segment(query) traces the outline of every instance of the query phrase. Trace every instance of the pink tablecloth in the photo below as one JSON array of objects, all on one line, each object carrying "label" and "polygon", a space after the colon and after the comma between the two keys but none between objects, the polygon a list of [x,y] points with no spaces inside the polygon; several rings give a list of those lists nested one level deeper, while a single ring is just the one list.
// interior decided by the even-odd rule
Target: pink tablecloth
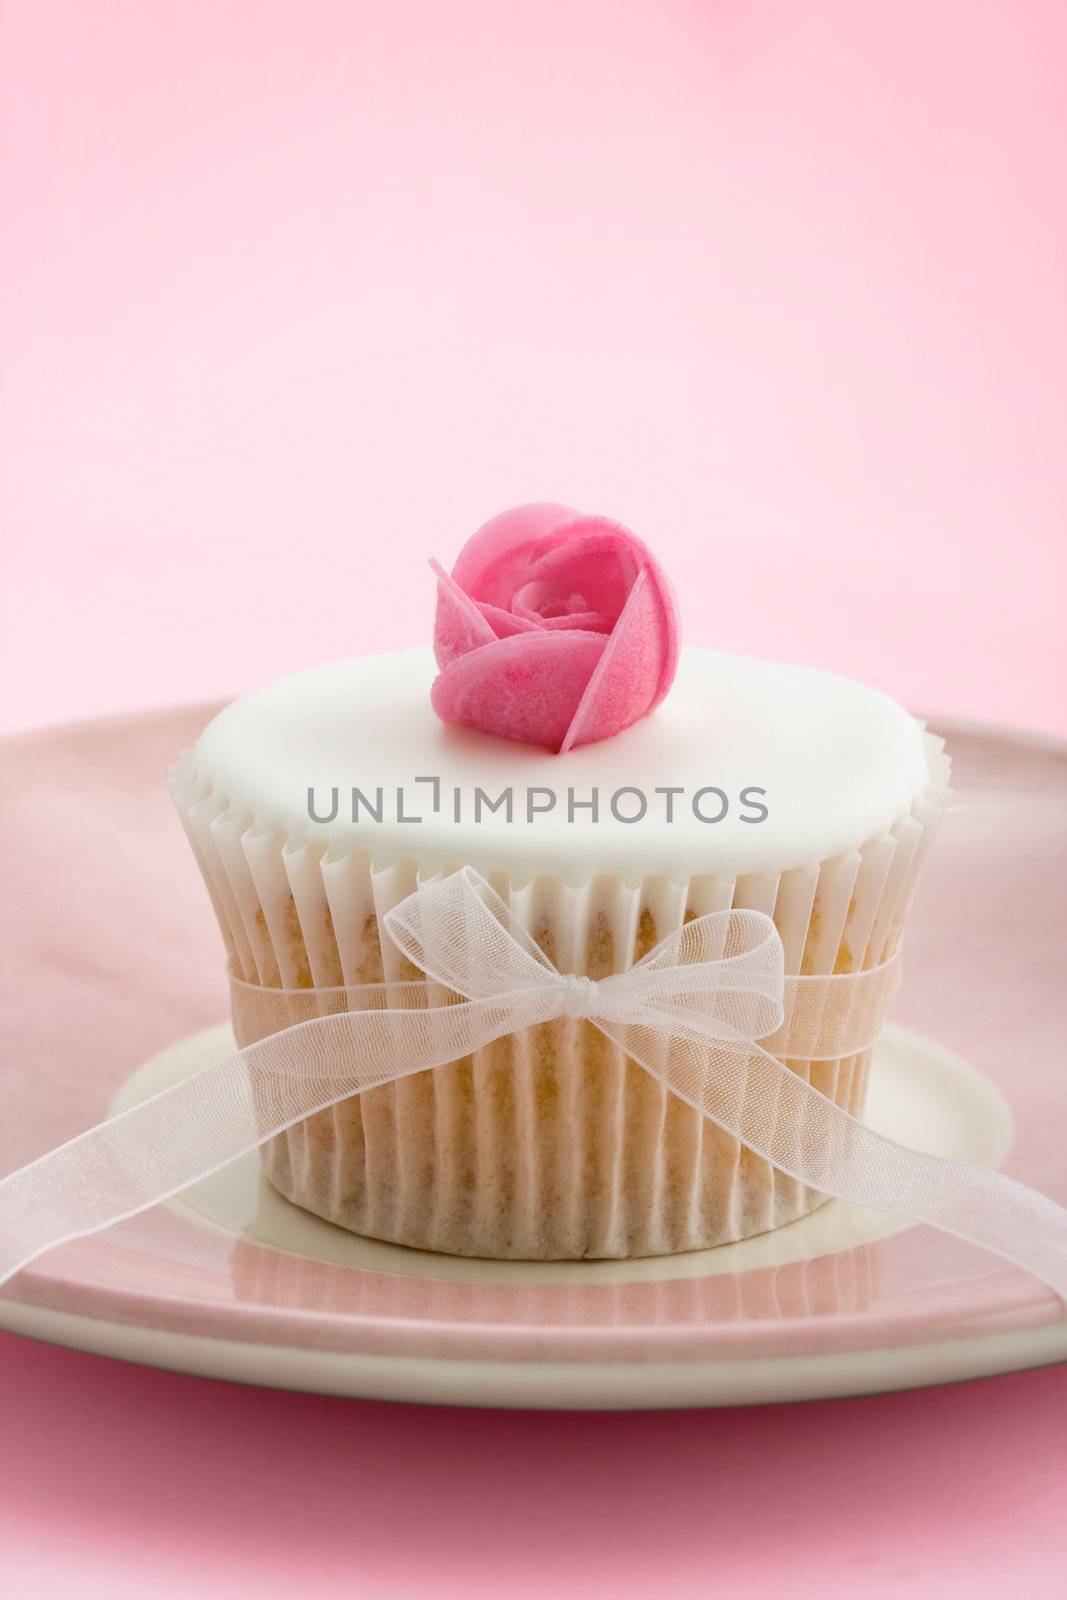
[{"label": "pink tablecloth", "polygon": [[[305,662],[427,638],[433,597],[423,558],[449,559],[474,525],[507,502],[550,497],[618,515],[654,544],[679,585],[690,640],[817,663],[875,682],[915,707],[1067,731],[1061,613],[1067,339],[1062,6],[808,4],[495,5],[67,4],[12,0],[2,22],[4,455],[4,726],[13,727],[234,691]],[[3,1577],[17,1596],[436,1594],[771,1594],[1049,1596],[1064,1593],[1065,1369],[898,1397],[718,1414],[599,1416],[452,1413],[265,1393],[137,1369],[1,1338]]]},{"label": "pink tablecloth", "polygon": [[913,1595],[948,1600],[1059,1600],[1064,1591],[1063,1463],[1067,1368],[890,1397],[730,1411],[602,1415],[435,1410],[272,1392],[166,1374],[18,1341],[0,1337],[0,1399],[7,1440],[0,1471],[5,1573],[14,1568],[16,1596],[190,1597],[479,1596],[664,1596],[679,1600],[722,1594],[776,1600],[788,1593],[890,1600]]}]

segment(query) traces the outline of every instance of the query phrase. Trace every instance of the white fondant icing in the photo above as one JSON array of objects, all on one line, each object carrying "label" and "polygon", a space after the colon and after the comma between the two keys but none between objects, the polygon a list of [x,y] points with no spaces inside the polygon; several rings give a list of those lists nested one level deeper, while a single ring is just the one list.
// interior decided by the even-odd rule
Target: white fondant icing
[{"label": "white fondant icing", "polygon": [[[881,834],[907,813],[926,788],[929,776],[921,727],[899,704],[869,687],[817,670],[686,647],[672,691],[655,713],[611,740],[578,748],[563,756],[443,724],[430,708],[429,689],[436,669],[430,650],[392,652],[305,670],[233,702],[203,731],[194,756],[194,774],[249,824],[287,832],[295,846],[321,843],[333,854],[366,849],[377,866],[412,858],[429,871],[466,864],[523,879],[548,871],[574,883],[607,872],[632,880],[655,873],[682,879],[705,872],[728,880],[742,873],[780,871],[827,859]],[[611,796],[635,786],[647,796],[648,808],[641,821],[622,822],[611,813]],[[693,810],[693,796],[712,787],[725,793],[730,807],[721,822],[701,821]],[[486,810],[473,821],[476,787],[493,798],[511,786],[514,821]],[[351,788],[357,786],[373,805],[382,788],[382,821],[351,820]],[[526,820],[526,789],[550,789],[558,796],[555,809]],[[568,789],[585,801],[599,789],[599,821],[579,807],[568,821]],[[328,815],[337,788],[338,816],[327,824],[310,820],[308,788],[320,815]],[[722,811],[721,798],[707,793],[696,802],[705,817]],[[405,823],[397,817],[396,787],[403,788],[404,811],[425,820]],[[667,823],[664,786],[677,786],[673,821]],[[440,812],[432,814],[432,787],[416,778],[440,779]],[[627,792],[617,803],[624,816],[638,810],[638,799]],[[745,821],[759,803],[767,807],[766,821]],[[460,789],[461,820],[454,820],[454,789]],[[765,790],[742,806],[741,792]]]}]

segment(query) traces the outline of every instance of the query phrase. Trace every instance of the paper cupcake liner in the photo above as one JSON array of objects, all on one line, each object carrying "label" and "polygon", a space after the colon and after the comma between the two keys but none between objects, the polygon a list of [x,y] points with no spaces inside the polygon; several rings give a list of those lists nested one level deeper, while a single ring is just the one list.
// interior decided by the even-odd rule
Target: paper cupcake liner
[{"label": "paper cupcake liner", "polygon": [[[265,1172],[282,1194],[315,1214],[358,1233],[428,1250],[501,1259],[618,1258],[672,1253],[732,1242],[782,1225],[813,1210],[825,1197],[783,1174],[669,1092],[588,1022],[563,1019],[509,1036],[460,1061],[357,1095],[302,1122],[263,1146]],[[926,733],[930,781],[925,795],[888,831],[839,856],[783,872],[741,876],[731,882],[702,874],[683,882],[599,876],[577,887],[549,874],[522,882],[497,872],[489,880],[559,970],[598,978],[625,969],[684,921],[710,911],[742,906],[772,914],[783,942],[787,973],[847,972],[879,963],[896,950],[922,863],[948,798],[949,763],[941,741]],[[232,970],[246,982],[300,989],[417,976],[378,931],[385,913],[429,877],[415,860],[379,866],[366,851],[331,857],[320,848],[292,845],[268,820],[240,814],[196,777],[195,753],[187,753],[172,774],[173,793],[219,920]],[[856,1115],[863,1109],[870,1052],[833,1061],[789,1064],[822,1092]]]}]

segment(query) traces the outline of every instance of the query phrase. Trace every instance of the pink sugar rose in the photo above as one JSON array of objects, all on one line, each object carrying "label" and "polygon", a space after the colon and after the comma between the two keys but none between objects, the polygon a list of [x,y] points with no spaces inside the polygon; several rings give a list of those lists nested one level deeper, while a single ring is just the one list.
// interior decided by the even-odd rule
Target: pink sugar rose
[{"label": "pink sugar rose", "polygon": [[645,716],[663,699],[674,679],[678,656],[677,608],[671,586],[646,546],[620,524],[557,505],[535,504],[504,511],[479,530],[462,549],[450,576],[434,561],[439,586],[433,648],[440,671],[431,690],[432,707],[444,721],[557,751],[611,737]]}]

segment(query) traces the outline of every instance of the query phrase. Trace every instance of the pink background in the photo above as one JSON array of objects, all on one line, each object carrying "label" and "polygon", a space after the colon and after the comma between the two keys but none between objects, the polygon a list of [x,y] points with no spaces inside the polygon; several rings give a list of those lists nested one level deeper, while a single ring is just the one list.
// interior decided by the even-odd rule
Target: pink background
[{"label": "pink background", "polygon": [[[917,708],[1067,731],[1062,610],[1067,468],[1067,135],[1064,9],[1056,4],[782,4],[661,0],[655,4],[9,3],[0,26],[4,558],[3,725],[9,728],[233,692],[306,662],[427,638],[433,597],[424,557],[450,559],[472,528],[506,503],[549,497],[618,516],[654,545],[680,588],[689,639],[834,667],[878,684]],[[1053,1595],[1067,1563],[1061,1508],[1067,1369],[888,1399],[712,1415],[587,1417],[431,1412],[249,1391],[110,1364],[2,1338],[0,1407],[7,1423],[0,1512],[18,1594],[169,1595],[287,1594],[563,1593],[772,1595],[819,1580],[826,1594]]]}]

